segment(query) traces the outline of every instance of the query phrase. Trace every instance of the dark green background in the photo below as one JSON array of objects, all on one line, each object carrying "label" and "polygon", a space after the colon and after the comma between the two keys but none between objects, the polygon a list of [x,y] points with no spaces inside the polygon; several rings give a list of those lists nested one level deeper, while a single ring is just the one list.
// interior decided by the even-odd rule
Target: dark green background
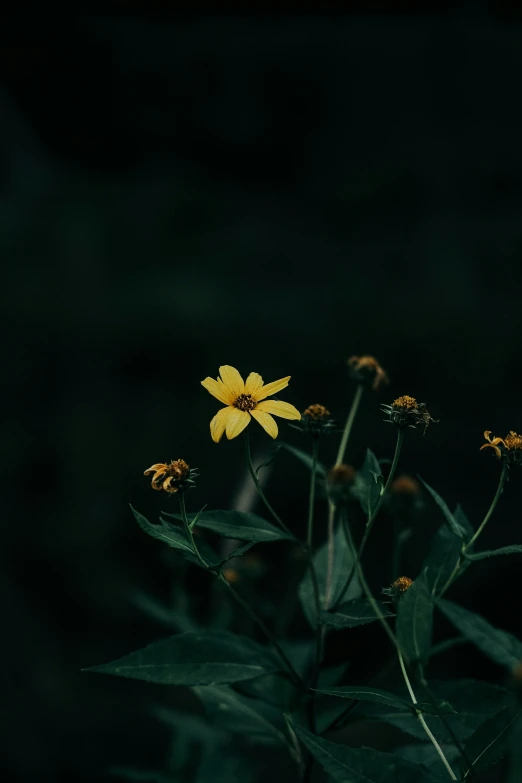
[{"label": "dark green background", "polygon": [[[183,457],[202,473],[190,506],[228,507],[245,479],[239,441],[212,444],[207,425],[219,406],[199,384],[225,362],[272,380],[291,373],[292,381],[281,397],[301,408],[320,401],[343,421],[353,392],[344,367],[347,356],[362,353],[376,354],[393,380],[387,392],[364,398],[348,459],[358,465],[368,445],[382,458],[392,454],[394,431],[382,423],[378,403],[408,393],[424,401],[440,423],[408,437],[401,468],[422,474],[452,504],[459,499],[476,525],[494,492],[499,469],[490,452],[478,453],[485,428],[499,435],[522,428],[520,404],[522,204],[521,21],[504,4],[462,4],[454,10],[414,12],[403,4],[388,13],[304,15],[174,15],[157,3],[146,9],[135,2],[133,11],[77,12],[68,18],[30,11],[9,17],[2,33],[0,249],[3,271],[5,417],[1,437],[5,482],[2,543],[4,756],[7,780],[100,780],[109,764],[155,765],[162,756],[166,732],[145,714],[152,687],[79,673],[80,668],[110,660],[163,633],[131,603],[133,589],[165,597],[170,577],[158,544],[144,537],[129,514],[129,501],[152,519],[166,503],[150,490],[142,471],[153,462]],[[520,633],[520,613],[498,608],[500,596],[516,602],[520,559],[482,562],[454,594],[505,628]],[[307,474],[283,454],[268,486],[274,503],[297,530],[303,527]],[[485,547],[520,542],[520,484],[512,480],[483,541]],[[251,434],[259,457],[271,446],[255,422]],[[501,676],[480,658],[473,673],[487,679]],[[281,423],[281,436],[302,447],[305,441]],[[257,548],[263,558],[281,558],[285,549]],[[389,580],[375,568],[373,588]],[[419,564],[414,547],[409,554],[413,571]]]}]

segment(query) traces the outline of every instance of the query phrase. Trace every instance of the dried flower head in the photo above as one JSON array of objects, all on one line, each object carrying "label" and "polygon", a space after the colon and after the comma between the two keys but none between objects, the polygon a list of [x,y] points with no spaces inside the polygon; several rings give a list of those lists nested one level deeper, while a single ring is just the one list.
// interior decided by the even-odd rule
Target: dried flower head
[{"label": "dried flower head", "polygon": [[144,472],[144,475],[154,474],[151,481],[151,485],[153,489],[158,491],[163,490],[171,494],[186,490],[195,484],[194,480],[198,475],[195,469],[191,469],[187,463],[182,459],[178,459],[167,463],[157,463],[153,465]]},{"label": "dried flower head", "polygon": [[522,437],[512,430],[505,438],[495,437],[491,437],[491,431],[484,431],[484,437],[488,442],[482,445],[480,449],[489,448],[493,449],[497,458],[502,459],[508,467],[522,466]]},{"label": "dried flower head", "polygon": [[401,598],[411,586],[413,583],[412,579],[406,576],[401,576],[396,579],[388,588],[383,588],[381,592],[386,595],[390,596],[395,602]]},{"label": "dried flower head", "polygon": [[400,429],[411,428],[416,428],[418,424],[424,424],[424,434],[430,421],[437,422],[438,420],[433,419],[427,410],[426,403],[418,403],[416,399],[408,395],[405,395],[398,398],[390,405],[382,405],[380,409],[390,417],[386,421],[396,424]]},{"label": "dried flower head", "polygon": [[331,416],[330,412],[325,406],[318,404],[312,404],[305,409],[301,416],[301,419],[297,425],[289,425],[295,428],[316,437],[338,431],[338,424]]},{"label": "dried flower head", "polygon": [[383,385],[390,382],[386,373],[375,357],[367,355],[361,356],[353,356],[348,359],[348,363],[351,378],[357,382],[371,388],[376,391]]},{"label": "dried flower head", "polygon": [[241,433],[254,417],[272,438],[277,438],[278,427],[272,415],[298,421],[302,416],[293,405],[285,402],[265,399],[287,387],[291,376],[264,385],[263,378],[257,373],[251,372],[245,382],[236,368],[226,365],[219,368],[220,376],[217,380],[207,377],[201,383],[209,392],[228,407],[220,409],[210,422],[211,437],[215,443],[219,442],[225,432],[228,439],[235,438]]},{"label": "dried flower head", "polygon": [[390,493],[397,496],[415,496],[419,494],[421,490],[419,482],[409,475],[401,475],[394,479],[390,487]]}]

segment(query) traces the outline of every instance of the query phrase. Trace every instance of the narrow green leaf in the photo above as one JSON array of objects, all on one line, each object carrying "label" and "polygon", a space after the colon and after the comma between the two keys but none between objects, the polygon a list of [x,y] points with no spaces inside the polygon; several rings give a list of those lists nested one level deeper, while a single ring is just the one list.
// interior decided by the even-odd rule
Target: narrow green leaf
[{"label": "narrow green leaf", "polygon": [[337,687],[315,689],[317,693],[336,697],[346,699],[374,702],[405,711],[414,711],[414,705],[401,698],[396,695],[380,689],[363,686],[341,686]]},{"label": "narrow green leaf", "polygon": [[232,683],[250,679],[279,670],[279,666],[269,651],[246,637],[222,631],[208,631],[177,634],[108,663],[88,668],[83,670],[170,685],[208,685]]},{"label": "narrow green leaf", "polygon": [[141,529],[149,535],[165,543],[169,546],[176,549],[193,554],[193,550],[183,531],[175,528],[168,522],[160,519],[160,525],[152,525],[145,517],[134,509],[131,504],[131,509]]},{"label": "narrow green leaf", "polygon": [[397,611],[397,638],[401,649],[406,659],[410,663],[418,661],[422,663],[427,660],[431,645],[433,609],[433,602],[428,587],[426,575],[424,572],[417,578],[400,599]]},{"label": "narrow green leaf", "polygon": [[446,522],[454,535],[463,540],[467,540],[467,536],[465,528],[462,526],[451,512],[445,502],[435,490],[431,487],[419,476],[420,480],[441,510],[444,516]]},{"label": "narrow green leaf", "polygon": [[195,527],[198,522],[201,515],[204,511],[206,507],[206,505],[202,507],[202,508],[192,519],[189,523],[189,527],[191,530]]},{"label": "narrow green leaf", "polygon": [[[281,446],[285,449],[300,461],[311,471],[313,464],[312,456],[306,452],[282,441]],[[325,466],[319,462],[316,463],[316,471],[318,475],[325,477],[327,472]]]},{"label": "narrow green leaf", "polygon": [[227,687],[215,687],[193,688],[195,693],[205,706],[207,713],[214,724],[229,731],[248,737],[250,741],[288,746],[288,739],[282,711],[259,700],[244,696]]},{"label": "narrow green leaf", "polygon": [[426,572],[426,577],[429,590],[434,593],[442,588],[446,583],[453,571],[461,555],[462,545],[462,539],[456,536],[448,527],[444,522],[439,528],[431,542],[428,554],[426,556],[422,565],[422,572]]},{"label": "narrow green leaf", "polygon": [[[489,768],[501,760],[507,751],[510,737],[510,730],[520,714],[520,708],[503,707],[499,712],[489,718],[482,724],[478,728],[465,744],[465,751],[472,764],[474,771],[479,772]],[[463,780],[472,780],[471,770],[463,757],[460,764]]]},{"label": "narrow green leaf", "polygon": [[364,461],[356,476],[353,489],[353,493],[358,499],[362,509],[369,520],[380,497],[382,486],[382,473],[379,462],[371,450],[367,449]]},{"label": "narrow green leaf", "polygon": [[459,503],[458,502],[453,513],[454,518],[459,526],[460,526],[464,533],[464,537],[467,541],[473,536],[474,530],[467,516]]},{"label": "narrow green leaf", "polygon": [[371,748],[356,748],[340,745],[318,737],[292,722],[292,727],[301,741],[331,777],[340,783],[390,783],[390,781],[400,781],[400,783],[441,783],[442,778],[436,775],[420,765],[406,760],[398,756],[381,752]]},{"label": "narrow green leaf", "polygon": [[224,565],[232,559],[241,556],[251,549],[257,542],[255,541],[250,541],[235,549],[231,552],[224,558],[219,561],[216,565],[216,567],[220,567]]},{"label": "narrow green leaf", "polygon": [[487,558],[493,557],[499,555],[507,555],[511,554],[522,553],[522,545],[510,545],[494,550],[490,550],[467,554],[466,553],[466,558],[473,561],[481,560]]},{"label": "narrow green leaf", "polygon": [[[422,743],[409,744],[396,749],[394,753],[412,762],[418,763],[431,769],[434,766],[436,770],[441,762],[440,757],[431,742],[420,742]],[[439,743],[444,754],[449,763],[452,764],[459,759],[460,755],[459,749],[453,745],[448,743]]]},{"label": "narrow green leaf", "polygon": [[[364,599],[360,599],[341,604],[335,612],[322,612],[322,620],[325,625],[339,629],[358,626],[373,622],[378,619],[369,602]],[[383,616],[390,617],[393,615],[385,604],[378,602],[380,610]]]},{"label": "narrow green leaf", "polygon": [[[295,538],[258,515],[250,512],[243,512],[235,510],[214,510],[199,513],[197,524],[199,528],[204,528],[212,531],[224,537],[257,542],[268,542],[280,540],[295,540]],[[176,514],[164,514],[181,522],[181,517]],[[197,515],[188,514],[189,525]]]},{"label": "narrow green leaf", "polygon": [[437,603],[439,607],[446,616],[455,626],[463,636],[473,643],[486,655],[500,665],[512,670],[514,666],[522,661],[522,643],[512,635],[494,627],[481,616],[445,599],[439,599]]},{"label": "narrow green leaf", "polygon": [[[342,527],[338,526],[334,534],[332,583],[329,598],[328,605],[333,605],[341,593],[354,561],[353,555],[348,546]],[[299,586],[299,596],[303,610],[311,626],[315,628],[316,622],[315,603],[312,579],[309,569],[308,569]],[[314,562],[318,580],[321,608],[324,609],[326,593],[328,566],[328,542],[324,542],[314,554]],[[345,596],[348,600],[359,598],[362,590],[358,576],[355,572],[350,586]]]}]

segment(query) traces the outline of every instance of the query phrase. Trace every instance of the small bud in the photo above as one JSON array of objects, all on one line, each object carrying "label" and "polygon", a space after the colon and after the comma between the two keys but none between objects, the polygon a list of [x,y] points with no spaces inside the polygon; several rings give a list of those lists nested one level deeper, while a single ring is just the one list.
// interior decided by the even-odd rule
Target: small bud
[{"label": "small bud", "polygon": [[301,418],[298,424],[289,425],[294,428],[298,429],[311,435],[315,438],[338,431],[337,422],[332,418],[330,412],[325,406],[318,404],[312,404],[302,413]]},{"label": "small bud", "polygon": [[354,496],[352,491],[357,475],[356,471],[350,464],[341,464],[333,467],[328,471],[327,478],[328,493],[332,501],[337,505],[354,500]]},{"label": "small bud", "polygon": [[421,490],[419,482],[411,476],[405,475],[401,475],[394,479],[390,487],[390,493],[393,495],[405,497],[411,497],[419,495]]},{"label": "small bud", "polygon": [[381,589],[382,594],[386,595],[391,597],[394,604],[398,602],[400,599],[413,584],[413,580],[406,576],[401,576],[391,583],[390,587]]}]

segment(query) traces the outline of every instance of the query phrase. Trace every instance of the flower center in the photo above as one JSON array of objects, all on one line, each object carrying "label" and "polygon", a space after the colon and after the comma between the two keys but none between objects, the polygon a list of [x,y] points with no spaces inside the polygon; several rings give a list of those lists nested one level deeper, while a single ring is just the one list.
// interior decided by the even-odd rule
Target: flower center
[{"label": "flower center", "polygon": [[522,437],[513,431],[512,430],[504,440],[505,445],[508,450],[522,450]]},{"label": "flower center", "polygon": [[393,403],[393,407],[395,408],[410,409],[417,408],[417,403],[416,399],[408,395],[397,398]]},{"label": "flower center", "polygon": [[255,408],[258,402],[249,394],[240,394],[236,399],[233,404],[237,409],[244,411],[249,411]]}]

